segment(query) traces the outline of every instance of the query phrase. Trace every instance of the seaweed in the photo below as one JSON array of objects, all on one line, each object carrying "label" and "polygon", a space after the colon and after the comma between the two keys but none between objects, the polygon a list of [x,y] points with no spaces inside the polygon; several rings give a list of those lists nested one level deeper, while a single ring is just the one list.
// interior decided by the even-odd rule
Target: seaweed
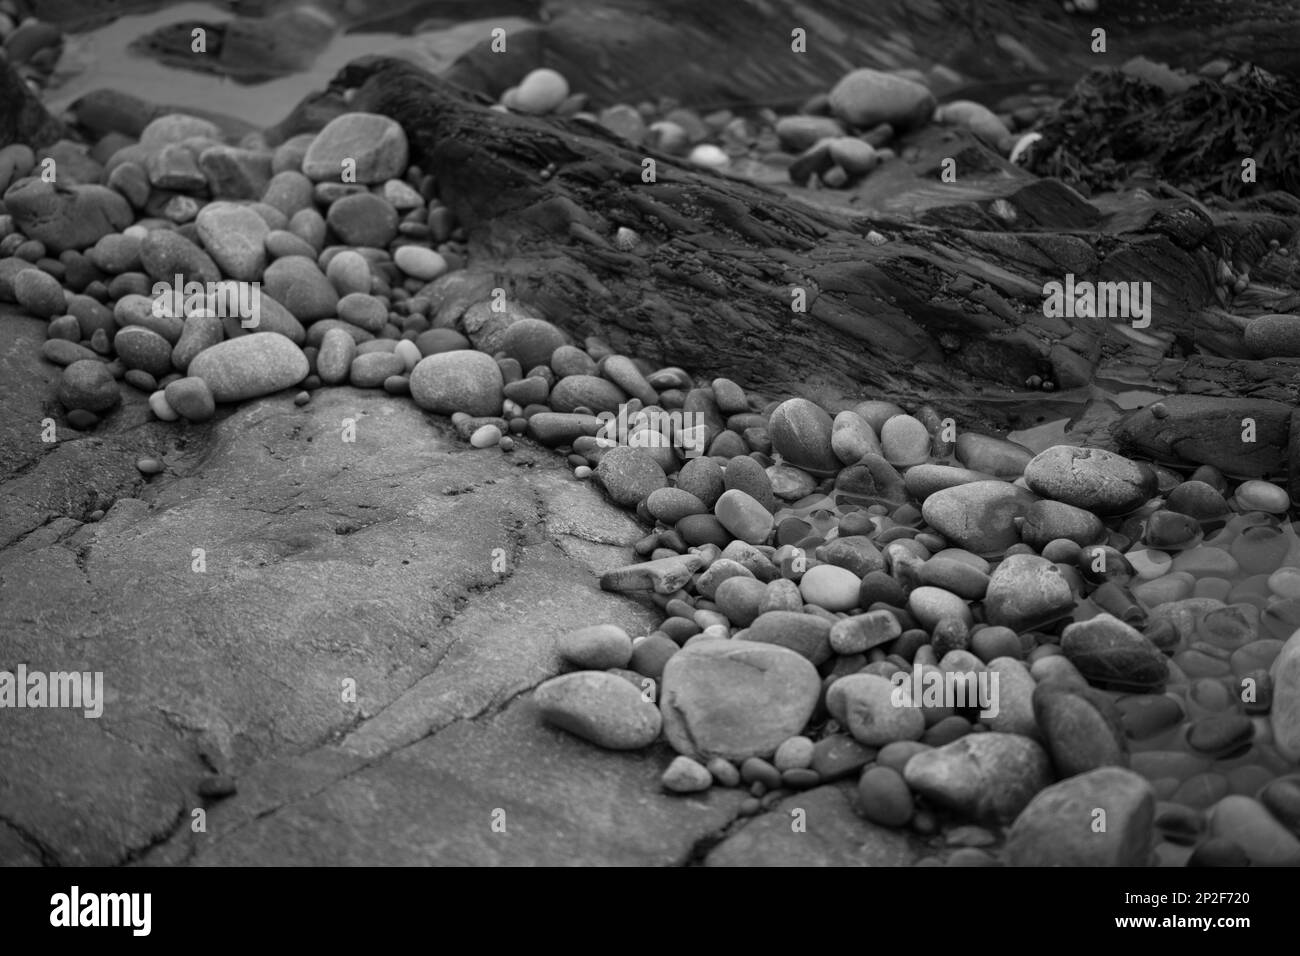
[{"label": "seaweed", "polygon": [[[1218,78],[1202,77],[1187,89],[1174,93],[1117,69],[1097,69],[1082,77],[1065,101],[1036,127],[1042,138],[1030,154],[1029,169],[1040,175],[1058,178],[1087,194],[1130,188],[1135,180],[1165,181],[1201,198],[1217,195],[1230,200],[1280,189],[1300,196],[1300,83],[1242,62]],[[1242,180],[1242,160],[1255,159],[1256,183]]]}]

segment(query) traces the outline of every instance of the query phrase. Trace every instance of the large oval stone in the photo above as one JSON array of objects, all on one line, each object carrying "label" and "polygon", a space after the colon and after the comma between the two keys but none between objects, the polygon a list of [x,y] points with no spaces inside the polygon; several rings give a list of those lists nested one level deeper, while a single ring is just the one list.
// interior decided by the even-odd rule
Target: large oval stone
[{"label": "large oval stone", "polygon": [[933,492],[922,503],[922,515],[927,523],[955,545],[980,555],[998,555],[1019,541],[1014,519],[1025,515],[1029,507],[1037,499],[1034,495],[1009,483],[996,480],[965,482]]},{"label": "large oval stone", "polygon": [[786,462],[816,475],[825,476],[835,474],[842,466],[832,447],[833,420],[825,410],[809,400],[798,398],[785,401],[774,410],[770,417],[768,429],[774,448]]},{"label": "large oval stone", "polygon": [[1037,555],[1015,554],[1007,557],[997,566],[990,578],[984,600],[987,623],[1008,627],[1018,632],[1031,630],[1067,616],[1076,604],[1070,584],[1055,564]]},{"label": "large oval stone", "polygon": [[[1008,834],[1007,851],[1011,866],[1146,866],[1154,835],[1155,795],[1149,783],[1141,775],[1120,767],[1104,767],[1068,778],[1041,791],[1017,817]],[[1098,809],[1105,811],[1105,829],[1095,827]]]},{"label": "large oval stone", "polygon": [[289,339],[275,332],[259,332],[222,342],[200,352],[189,364],[188,376],[203,379],[216,402],[235,402],[273,393],[301,382],[308,375],[308,361],[302,350]]},{"label": "large oval stone", "polygon": [[779,646],[745,641],[708,641],[685,647],[670,658],[663,672],[660,700],[666,740],[680,753],[700,759],[718,756],[737,762],[753,756],[770,758],[784,740],[801,732],[812,714],[820,694],[820,681],[815,667],[799,654]]},{"label": "large oval stone", "polygon": [[1156,492],[1155,473],[1122,456],[1100,449],[1060,445],[1049,448],[1035,456],[1025,468],[1024,477],[1029,488],[1039,495],[1102,515],[1121,514],[1134,510]]},{"label": "large oval stone", "polygon": [[1163,686],[1169,675],[1167,658],[1149,639],[1123,621],[1109,614],[1103,613],[1088,620],[1070,624],[1063,631],[1060,646],[1065,657],[1091,682],[1104,688],[1139,692],[1155,690]]},{"label": "large oval stone", "polygon": [[412,398],[418,406],[438,414],[449,415],[459,411],[474,416],[491,416],[501,413],[503,379],[498,363],[487,354],[473,350],[465,349],[438,353],[421,358],[410,375],[410,387]]}]

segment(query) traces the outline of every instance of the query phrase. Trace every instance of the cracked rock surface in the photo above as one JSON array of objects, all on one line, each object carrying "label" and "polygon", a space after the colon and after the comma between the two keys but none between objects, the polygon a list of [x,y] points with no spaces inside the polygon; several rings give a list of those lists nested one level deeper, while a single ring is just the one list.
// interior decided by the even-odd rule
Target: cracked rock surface
[{"label": "cracked rock surface", "polygon": [[[513,453],[471,450],[443,419],[381,392],[343,388],[318,390],[303,408],[287,393],[229,408],[205,426],[154,421],[141,394],[124,387],[125,406],[91,434],[64,425],[53,395],[58,369],[38,358],[44,323],[2,311],[3,424],[0,428],[0,669],[104,672],[104,707],[97,720],[68,709],[6,709],[0,758],[0,862],[31,865],[342,864],[687,865],[706,861],[755,866],[782,854],[754,828],[790,831],[785,804],[755,818],[738,818],[743,792],[715,788],[705,796],[671,797],[658,784],[671,753],[663,743],[637,754],[607,753],[540,723],[530,690],[563,669],[554,644],[563,631],[601,621],[646,634],[658,620],[652,605],[600,590],[599,574],[632,561],[631,545],[646,530],[589,484],[574,480],[560,456],[524,440]],[[832,832],[848,807],[842,796],[808,795],[809,832]],[[218,773],[235,778],[237,793],[219,801],[199,796],[199,784]],[[878,863],[908,861],[908,845],[882,831]],[[162,459],[165,472],[147,481],[134,467],[142,454]],[[806,849],[836,863],[849,850],[817,849]],[[41,441],[46,418],[55,419],[57,442]],[[872,826],[849,819],[860,843]],[[355,422],[355,441],[343,441],[346,419]]]}]

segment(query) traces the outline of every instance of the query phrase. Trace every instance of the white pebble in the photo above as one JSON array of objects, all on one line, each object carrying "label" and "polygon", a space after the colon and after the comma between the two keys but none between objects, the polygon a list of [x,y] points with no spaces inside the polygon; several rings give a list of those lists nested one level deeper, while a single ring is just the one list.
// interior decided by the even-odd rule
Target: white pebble
[{"label": "white pebble", "polygon": [[1171,569],[1172,563],[1172,556],[1162,551],[1147,549],[1140,549],[1128,552],[1125,556],[1132,566],[1139,581],[1149,581],[1161,577]]},{"label": "white pebble", "polygon": [[393,254],[394,262],[401,271],[407,275],[423,281],[430,281],[439,277],[447,271],[447,262],[438,252],[426,247],[415,245],[405,245],[399,247]]},{"label": "white pebble", "polygon": [[688,158],[690,162],[696,165],[712,168],[724,167],[729,164],[730,159],[726,153],[718,147],[710,144],[700,144],[691,151]]},{"label": "white pebble", "polygon": [[1269,482],[1258,480],[1249,480],[1241,484],[1237,489],[1235,497],[1236,504],[1241,511],[1261,511],[1272,514],[1284,514],[1290,506],[1290,497],[1285,490]]},{"label": "white pebble", "polygon": [[1300,598],[1300,568],[1290,567],[1282,567],[1272,573],[1268,579],[1267,584],[1271,592],[1280,599]]},{"label": "white pebble", "polygon": [[152,393],[148,400],[151,410],[158,419],[169,422],[178,420],[179,416],[171,407],[166,399],[164,391],[159,390]]},{"label": "white pebble", "polygon": [[592,469],[588,466],[582,465],[574,468],[574,476],[579,479],[586,479],[590,477],[592,473]]},{"label": "white pebble", "polygon": [[475,430],[471,436],[470,443],[472,447],[481,449],[491,447],[499,443],[502,437],[500,429],[496,425],[486,424]]},{"label": "white pebble", "polygon": [[404,364],[406,373],[409,374],[423,357],[414,342],[406,338],[398,342],[394,350],[394,354],[401,358]]},{"label": "white pebble", "polygon": [[546,68],[540,68],[532,71],[522,80],[509,101],[503,96],[503,101],[506,105],[523,112],[535,114],[549,113],[559,107],[569,95],[569,86],[566,79],[557,71]]}]

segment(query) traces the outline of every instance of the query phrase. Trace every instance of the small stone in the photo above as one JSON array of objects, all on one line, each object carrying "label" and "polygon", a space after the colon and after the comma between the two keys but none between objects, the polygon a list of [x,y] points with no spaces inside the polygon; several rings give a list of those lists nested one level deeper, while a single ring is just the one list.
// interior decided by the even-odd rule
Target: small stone
[{"label": "small stone", "polygon": [[931,631],[944,620],[957,620],[969,626],[973,621],[970,609],[966,601],[951,592],[935,587],[923,586],[914,588],[908,597],[908,608],[922,626]]},{"label": "small stone", "polygon": [[857,605],[861,581],[857,575],[846,569],[827,564],[810,568],[802,577],[799,583],[800,592],[807,603],[816,605],[832,612],[853,610]]},{"label": "small stone", "polygon": [[475,430],[470,437],[470,446],[480,449],[496,446],[502,438],[502,430],[495,424],[486,424]]},{"label": "small stone", "polygon": [[339,295],[313,259],[301,256],[285,256],[269,264],[264,271],[262,292],[286,308],[296,318],[305,323],[333,317],[337,314]]},{"label": "small stone", "polygon": [[882,609],[842,619],[832,625],[829,635],[831,649],[842,655],[859,654],[894,640],[901,634],[901,626],[896,616],[890,612]]},{"label": "small stone", "polygon": [[883,826],[902,827],[911,819],[914,809],[912,795],[902,775],[891,768],[879,766],[865,768],[859,780],[857,792],[859,809],[863,816],[872,822]]},{"label": "small stone", "polygon": [[247,207],[228,202],[213,202],[205,206],[196,217],[196,228],[206,250],[225,276],[242,281],[255,281],[260,279],[266,265],[265,239],[270,230],[263,219]]},{"label": "small stone", "polygon": [[932,117],[936,103],[934,97],[925,85],[894,74],[867,68],[853,70],[843,77],[830,91],[828,103],[833,114],[851,127],[870,128],[886,122],[901,133],[923,125]]},{"label": "small stone", "polygon": [[604,748],[614,750],[633,750],[648,746],[658,737],[662,724],[660,712],[654,704],[646,702],[636,687],[628,681],[603,671],[581,671],[547,680],[536,689],[534,697],[544,721]]},{"label": "small stone", "polygon": [[558,412],[573,412],[581,408],[597,413],[606,413],[617,415],[619,409],[627,400],[626,394],[615,384],[603,378],[592,376],[568,376],[556,382],[550,391],[549,404]]},{"label": "small stone", "polygon": [[148,396],[148,403],[153,414],[160,420],[169,422],[178,420],[179,416],[170,406],[166,399],[164,392],[157,390]]},{"label": "small stone", "polygon": [[431,249],[414,245],[405,245],[398,248],[393,255],[395,264],[406,275],[421,281],[433,281],[448,271],[448,265],[443,256]]},{"label": "small stone", "polygon": [[1271,514],[1285,514],[1290,506],[1290,497],[1285,490],[1268,482],[1257,480],[1248,480],[1239,485],[1233,500],[1242,512],[1261,511]]},{"label": "small stone", "polygon": [[202,422],[210,420],[215,414],[215,401],[210,389],[203,379],[195,377],[188,377],[174,380],[165,387],[164,394],[169,405],[177,414],[189,421]]},{"label": "small stone", "polygon": [[101,414],[115,408],[121,401],[120,391],[117,382],[105,363],[92,359],[83,359],[68,364],[61,372],[57,396],[66,409],[78,409]]},{"label": "small stone", "polygon": [[564,444],[570,444],[578,437],[595,435],[603,426],[602,421],[594,415],[542,412],[530,416],[527,420],[527,433],[530,438],[549,447]]},{"label": "small stone", "polygon": [[[1069,778],[1041,790],[1018,815],[1008,833],[1006,849],[1009,863],[1014,866],[1121,866],[1146,866],[1154,837],[1155,795],[1149,783],[1139,775],[1120,767],[1104,767]],[[1097,809],[1105,810],[1106,828],[1099,832],[1093,825]]]},{"label": "small stone", "polygon": [[1274,817],[1295,835],[1300,836],[1300,774],[1293,773],[1270,781],[1259,791],[1258,798]]},{"label": "small stone", "polygon": [[1020,533],[1022,541],[1039,550],[1053,540],[1064,539],[1073,541],[1080,545],[1089,545],[1105,538],[1106,530],[1101,520],[1089,511],[1056,501],[1036,501],[1028,507]]},{"label": "small stone", "polygon": [[608,450],[602,457],[596,469],[596,476],[614,502],[625,507],[634,508],[656,490],[667,486],[667,479],[662,469],[651,456],[641,449],[620,445]]},{"label": "small stone", "polygon": [[368,191],[340,197],[330,205],[326,219],[328,226],[343,243],[354,246],[373,248],[384,248],[397,234],[398,217],[395,209],[381,197]]},{"label": "small stone", "polygon": [[[772,513],[752,496],[741,490],[733,489],[722,493],[714,507],[714,512],[720,523],[737,539],[753,545],[765,544],[770,536],[774,525]],[[856,602],[856,582],[854,598]]]},{"label": "small stone", "polygon": [[601,588],[610,591],[652,590],[661,594],[670,594],[682,589],[701,566],[703,560],[696,554],[685,554],[613,569],[602,574],[600,581]]},{"label": "small stone", "polygon": [[557,647],[562,657],[569,663],[575,666],[592,670],[603,670],[627,667],[632,657],[633,649],[631,638],[622,628],[609,624],[589,626],[568,632],[559,639]]},{"label": "small stone", "polygon": [[1240,847],[1253,866],[1300,866],[1300,840],[1270,813],[1262,803],[1249,797],[1234,794],[1225,797],[1209,810],[1209,832],[1211,836],[1230,841]]},{"label": "small stone", "polygon": [[399,178],[405,173],[409,155],[407,138],[401,126],[388,117],[369,113],[354,112],[341,115],[330,121],[313,140],[302,161],[302,172],[315,182],[340,181],[345,170],[351,174],[348,180],[361,184],[381,183],[388,179]]},{"label": "small stone", "polygon": [[1105,766],[1125,766],[1127,762],[1127,746],[1123,732],[1121,715],[1108,696],[1091,688],[1077,688],[1057,683],[1046,683],[1033,691],[1033,713],[1058,776],[1063,778],[1089,772]]},{"label": "small stone", "polygon": [[172,372],[172,345],[164,337],[149,329],[139,326],[128,326],[119,330],[113,340],[114,349],[127,368],[144,370],[158,379]]},{"label": "small stone", "polygon": [[547,68],[540,68],[532,71],[523,78],[515,89],[510,101],[505,104],[512,109],[531,114],[542,114],[554,112],[569,95],[569,85],[563,76],[555,70]]},{"label": "small stone", "polygon": [[654,491],[646,498],[646,505],[652,517],[666,525],[674,525],[680,519],[689,515],[706,513],[708,509],[698,497],[679,488],[662,488]]},{"label": "small stone", "polygon": [[818,476],[834,475],[842,466],[832,450],[831,439],[834,423],[827,412],[808,400],[796,398],[785,401],[772,412],[769,421],[769,433],[775,450],[789,463]]},{"label": "small stone", "polygon": [[707,790],[713,783],[713,775],[705,766],[687,756],[677,755],[665,771],[661,779],[663,787],[670,792],[679,793],[693,793]]},{"label": "small stone", "polygon": [[1270,671],[1273,681],[1273,692],[1274,702],[1270,717],[1274,745],[1282,756],[1293,763],[1300,761],[1300,629],[1284,643],[1272,665]]},{"label": "small stone", "polygon": [[160,473],[164,470],[164,464],[156,458],[148,457],[137,459],[136,468],[143,474],[148,475],[152,475]]},{"label": "small stone", "polygon": [[[731,624],[740,627],[748,627],[760,616],[767,593],[767,584],[745,575],[726,579],[717,589],[714,598],[720,610]],[[711,569],[719,563],[715,562]]]},{"label": "small stone", "polygon": [[814,749],[815,745],[811,739],[797,734],[785,740],[777,749],[773,757],[773,765],[782,772],[793,769],[805,769],[811,766]]},{"label": "small stone", "polygon": [[66,301],[64,291],[58,280],[47,273],[36,268],[28,268],[19,272],[13,279],[14,297],[18,304],[30,314],[38,318],[49,319],[62,314],[66,311]]},{"label": "small stone", "polygon": [[1015,819],[1037,793],[1051,783],[1049,759],[1040,745],[1026,737],[1015,734],[987,732],[970,734],[942,747],[918,753],[907,762],[902,775],[909,786],[926,799],[980,822],[1005,823]]},{"label": "small stone", "polygon": [[880,429],[880,442],[885,459],[895,466],[903,467],[919,464],[928,460],[931,448],[931,438],[928,431],[921,422],[909,415],[899,415],[888,419]]},{"label": "small stone", "polygon": [[884,677],[875,674],[859,673],[841,678],[833,683],[827,693],[827,706],[833,716],[849,729],[855,740],[864,745],[879,747],[898,740],[919,740],[925,731],[926,721],[920,707],[912,705],[908,684],[897,688],[906,698],[904,703],[896,703],[895,684]]}]

